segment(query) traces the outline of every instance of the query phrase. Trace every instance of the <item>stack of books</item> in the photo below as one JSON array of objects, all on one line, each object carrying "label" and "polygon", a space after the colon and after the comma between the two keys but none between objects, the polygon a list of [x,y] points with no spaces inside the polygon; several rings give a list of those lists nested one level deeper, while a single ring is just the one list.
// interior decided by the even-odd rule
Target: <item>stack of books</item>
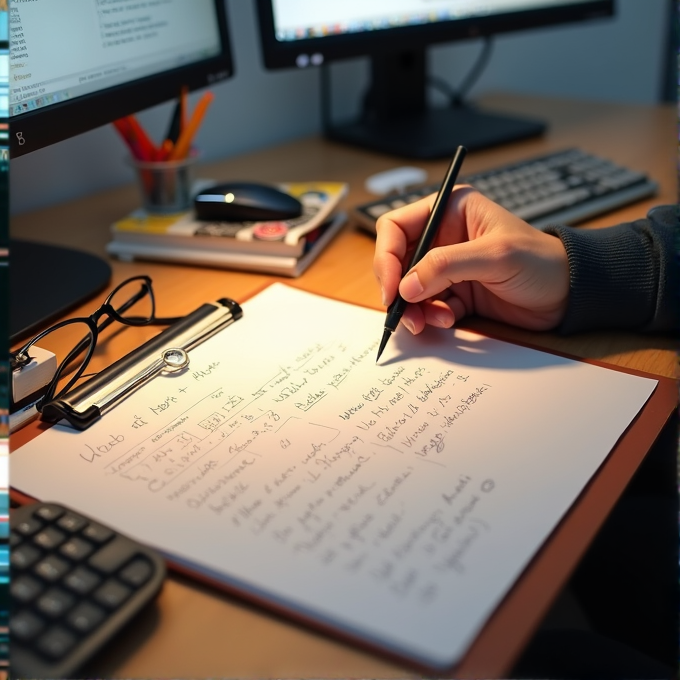
[{"label": "stack of books", "polygon": [[302,215],[294,219],[264,222],[209,222],[197,220],[193,212],[168,215],[151,215],[140,209],[112,224],[112,241],[106,246],[109,253],[123,260],[143,259],[202,265],[261,272],[290,277],[300,276],[344,225],[347,216],[336,209],[347,191],[347,184],[338,182],[282,183],[276,186],[297,198],[303,205]]}]

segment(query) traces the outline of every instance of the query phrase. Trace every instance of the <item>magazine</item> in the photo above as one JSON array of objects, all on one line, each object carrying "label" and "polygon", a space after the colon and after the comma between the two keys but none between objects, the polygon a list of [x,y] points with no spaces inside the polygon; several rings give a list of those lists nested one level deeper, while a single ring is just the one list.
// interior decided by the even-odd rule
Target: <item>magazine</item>
[{"label": "magazine", "polygon": [[115,241],[108,244],[107,249],[110,254],[127,261],[138,259],[163,261],[259,272],[291,277],[296,277],[303,273],[344,225],[347,215],[340,211],[324,223],[305,235],[302,255],[301,256],[273,254],[264,250],[239,251],[212,247],[213,239],[199,239],[205,247],[182,248],[171,243],[150,241],[146,243]]},{"label": "magazine", "polygon": [[[296,218],[279,221],[249,222],[214,222],[197,220],[193,212],[168,215],[150,215],[140,208],[112,225],[112,240],[107,249],[110,253],[116,255],[124,253],[129,257],[138,254],[146,257],[157,248],[159,253],[175,252],[189,259],[195,257],[190,253],[203,253],[207,251],[217,256],[217,250],[227,254],[238,253],[299,258],[307,253],[309,241],[317,242],[320,236],[318,229],[325,226],[347,191],[347,184],[339,182],[305,182],[278,184],[278,188],[294,196],[302,203],[303,209],[302,215]],[[182,257],[177,256],[174,260],[182,262]]]}]

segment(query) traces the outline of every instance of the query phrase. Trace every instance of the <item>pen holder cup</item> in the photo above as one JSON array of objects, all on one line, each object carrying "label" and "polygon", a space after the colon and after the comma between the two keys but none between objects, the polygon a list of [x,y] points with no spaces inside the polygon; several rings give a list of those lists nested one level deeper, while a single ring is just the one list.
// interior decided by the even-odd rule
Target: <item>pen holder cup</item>
[{"label": "pen holder cup", "polygon": [[135,159],[130,159],[130,163],[136,171],[141,192],[143,208],[149,213],[158,214],[167,214],[188,211],[192,206],[192,189],[194,169],[197,160],[197,156],[191,156],[184,159],[173,161],[143,161]]}]

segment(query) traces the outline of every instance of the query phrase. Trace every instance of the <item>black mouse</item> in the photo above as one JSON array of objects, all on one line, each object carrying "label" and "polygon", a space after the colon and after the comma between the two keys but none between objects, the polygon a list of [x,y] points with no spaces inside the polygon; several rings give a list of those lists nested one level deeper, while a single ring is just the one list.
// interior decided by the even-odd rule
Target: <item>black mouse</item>
[{"label": "black mouse", "polygon": [[209,221],[228,221],[233,222],[283,220],[294,218],[302,215],[302,204],[298,199],[272,186],[253,182],[229,182],[208,188],[198,193],[194,199],[194,206],[197,219]]}]

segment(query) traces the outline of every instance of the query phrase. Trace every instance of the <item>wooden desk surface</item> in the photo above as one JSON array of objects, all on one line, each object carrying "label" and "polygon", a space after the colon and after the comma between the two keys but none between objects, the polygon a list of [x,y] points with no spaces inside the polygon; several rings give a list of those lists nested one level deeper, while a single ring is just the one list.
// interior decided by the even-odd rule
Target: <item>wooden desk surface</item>
[{"label": "wooden desk surface", "polygon": [[[124,632],[88,671],[101,677],[225,677],[410,677],[415,671],[315,633],[177,575],[171,575],[157,603]],[[541,138],[467,155],[465,174],[574,145],[649,174],[660,183],[659,195],[588,223],[588,229],[642,217],[653,205],[676,202],[675,108],[671,106],[640,106],[504,95],[484,97],[482,105],[546,119],[551,127]],[[241,301],[275,279],[307,290],[377,307],[381,297],[371,269],[374,240],[351,223],[301,278],[292,280],[254,274],[154,263],[125,263],[113,261],[113,285],[132,275],[147,273],[153,278],[159,315],[178,315],[189,312],[206,300],[226,295]],[[366,176],[408,162],[312,138],[203,166],[200,175],[221,180],[252,179],[264,181],[329,180],[350,182],[347,207],[374,199],[362,186]],[[631,333],[590,333],[564,338],[551,333],[532,333],[475,318],[466,326],[509,339],[668,377],[677,377],[676,340],[663,336],[644,336]],[[137,188],[130,185],[66,204],[13,217],[11,224],[12,236],[77,247],[104,256],[109,224],[139,205]],[[157,332],[150,328],[128,328],[111,336],[96,352],[93,369],[102,368]],[[503,675],[519,650],[505,650],[487,666],[473,652],[458,671],[466,675]],[[536,626],[569,575],[568,568],[556,578],[534,616]],[[428,171],[431,182],[439,181],[448,161],[415,163]],[[31,433],[29,429],[12,436],[13,449]],[[88,313],[98,304],[96,299],[75,312]],[[531,633],[530,627],[521,634],[525,640]]]}]

